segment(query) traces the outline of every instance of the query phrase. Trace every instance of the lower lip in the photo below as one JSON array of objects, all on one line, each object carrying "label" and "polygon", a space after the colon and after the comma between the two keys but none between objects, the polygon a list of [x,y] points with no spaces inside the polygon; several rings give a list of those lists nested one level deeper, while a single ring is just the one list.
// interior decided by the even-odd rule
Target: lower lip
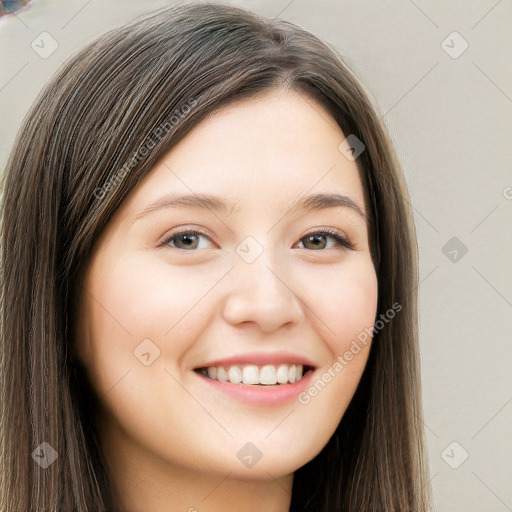
[{"label": "lower lip", "polygon": [[310,370],[297,382],[283,385],[267,386],[236,384],[229,382],[221,382],[217,380],[211,379],[199,373],[195,372],[202,379],[219,391],[238,400],[248,403],[266,405],[280,405],[292,402],[302,392],[308,387],[314,371]]}]

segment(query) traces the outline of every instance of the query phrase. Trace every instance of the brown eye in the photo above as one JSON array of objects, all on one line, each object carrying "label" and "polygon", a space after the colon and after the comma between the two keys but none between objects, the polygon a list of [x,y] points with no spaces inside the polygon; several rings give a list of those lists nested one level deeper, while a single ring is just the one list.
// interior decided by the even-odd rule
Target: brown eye
[{"label": "brown eye", "polygon": [[168,245],[172,248],[183,250],[193,250],[198,249],[199,244],[198,240],[200,237],[204,237],[210,239],[206,234],[196,230],[187,230],[176,233],[174,233],[171,237],[164,241],[162,245]]},{"label": "brown eye", "polygon": [[311,233],[301,239],[301,243],[303,240],[305,248],[316,249],[325,249],[327,245],[327,239],[331,239],[335,240],[335,244],[343,246],[347,248],[352,249],[351,245],[347,239],[336,231],[332,230],[324,230]]}]

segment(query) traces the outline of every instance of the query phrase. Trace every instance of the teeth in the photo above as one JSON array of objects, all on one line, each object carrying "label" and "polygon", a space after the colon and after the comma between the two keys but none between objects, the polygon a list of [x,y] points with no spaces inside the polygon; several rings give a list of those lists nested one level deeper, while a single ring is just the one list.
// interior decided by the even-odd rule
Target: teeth
[{"label": "teeth", "polygon": [[218,366],[216,374],[217,372],[216,380],[220,381],[221,382],[227,382],[228,380],[228,376],[224,368],[223,367],[219,367]]},{"label": "teeth", "polygon": [[288,379],[290,383],[294,383],[296,379],[296,368],[293,364],[292,366],[290,366],[288,373]]},{"label": "teeth", "polygon": [[232,383],[238,383],[242,382],[242,376],[241,369],[237,366],[232,366],[229,368],[228,375],[229,381]]},{"label": "teeth", "polygon": [[273,365],[266,365],[260,366],[248,364],[249,365],[233,365],[226,369],[222,366],[216,367],[209,367],[205,369],[201,369],[201,373],[214,380],[238,384],[242,383],[246,385],[271,385],[293,383],[302,379],[304,369],[302,365],[289,364]]},{"label": "teeth", "polygon": [[251,385],[260,383],[259,378],[259,371],[257,366],[253,365],[248,365],[243,368],[243,384]]},{"label": "teeth", "polygon": [[269,385],[273,385],[277,383],[276,368],[272,365],[265,365],[260,371],[260,383],[262,384]]},{"label": "teeth", "polygon": [[283,364],[278,367],[276,374],[277,380],[278,383],[282,384],[286,384],[288,381],[288,366]]}]

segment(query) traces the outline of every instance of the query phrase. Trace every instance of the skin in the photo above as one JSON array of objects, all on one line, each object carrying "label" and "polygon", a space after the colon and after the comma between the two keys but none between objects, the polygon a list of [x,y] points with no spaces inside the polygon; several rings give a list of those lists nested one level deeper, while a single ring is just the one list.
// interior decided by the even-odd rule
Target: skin
[{"label": "skin", "polygon": [[[364,193],[356,162],[347,159],[337,147],[346,138],[330,114],[307,95],[280,89],[227,106],[199,125],[166,154],[123,203],[98,240],[86,272],[81,297],[78,354],[102,403],[97,426],[116,492],[124,511],[178,512],[289,511],[294,472],[317,455],[332,436],[353,395],[367,360],[370,342],[306,405],[294,400],[284,405],[263,406],[245,403],[220,393],[191,370],[205,362],[250,352],[289,351],[309,358],[316,366],[314,381],[322,376],[365,328],[373,326],[377,308],[377,279],[370,255],[367,224],[351,207],[336,207],[284,215],[293,201],[306,194],[336,192],[350,196],[364,210]],[[238,213],[187,208],[164,208],[135,219],[153,201],[170,192],[214,194],[241,206]],[[306,235],[322,228],[334,228],[349,239],[355,249],[340,246],[329,236],[309,244]],[[249,264],[236,253],[236,248],[249,235],[261,245],[262,255]],[[133,354],[144,339],[150,339],[161,353],[148,367]],[[241,463],[236,453],[248,442],[252,442],[263,456],[252,468]],[[181,237],[159,247],[180,228],[196,228],[206,232],[185,245]]]}]

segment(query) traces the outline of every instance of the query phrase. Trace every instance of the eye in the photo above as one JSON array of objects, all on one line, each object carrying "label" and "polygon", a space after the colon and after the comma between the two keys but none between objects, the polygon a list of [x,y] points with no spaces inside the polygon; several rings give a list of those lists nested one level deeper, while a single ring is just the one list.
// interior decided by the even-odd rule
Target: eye
[{"label": "eye", "polygon": [[[198,230],[192,229],[188,229],[175,233],[160,245],[165,245],[176,249],[185,250],[204,249],[209,247],[201,247],[197,240],[201,237],[211,240],[208,235]],[[353,249],[353,247],[347,239],[335,230],[331,229],[324,229],[319,231],[311,232],[300,240],[301,244],[305,240],[305,245],[309,244],[309,248],[318,249],[326,249],[326,243],[322,243],[322,240],[330,239],[335,241],[335,245],[343,246],[349,249]],[[308,248],[307,246],[302,248]]]},{"label": "eye", "polygon": [[323,230],[312,232],[307,235],[301,239],[301,243],[305,241],[304,245],[308,244],[312,247],[318,249],[323,249],[327,248],[325,243],[323,243],[323,240],[327,240],[329,238],[335,240],[335,245],[337,244],[345,247],[349,249],[353,249],[353,247],[347,239],[347,238],[342,235],[335,230],[331,229],[323,229]]},{"label": "eye", "polygon": [[164,241],[161,245],[169,245],[173,248],[185,250],[194,249],[203,249],[206,247],[198,247],[197,241],[199,237],[204,237],[210,240],[210,237],[201,231],[192,229],[188,229],[175,233],[169,238]]}]

